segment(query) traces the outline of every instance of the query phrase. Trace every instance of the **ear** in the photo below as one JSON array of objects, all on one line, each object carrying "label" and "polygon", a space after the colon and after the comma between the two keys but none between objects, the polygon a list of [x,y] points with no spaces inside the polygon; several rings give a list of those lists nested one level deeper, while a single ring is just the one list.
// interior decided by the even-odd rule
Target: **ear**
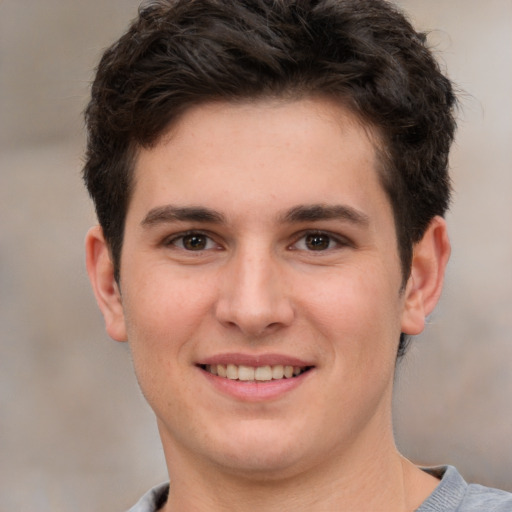
[{"label": "ear", "polygon": [[406,334],[415,335],[423,332],[426,317],[432,312],[439,299],[443,286],[445,270],[451,250],[445,219],[437,216],[431,222],[422,239],[414,245],[411,273],[406,286],[404,308],[402,318],[402,332]]},{"label": "ear", "polygon": [[89,230],[86,236],[86,264],[87,270],[97,302],[104,318],[108,334],[116,341],[126,341],[127,338],[121,293],[114,277],[114,267],[109,249],[100,226],[95,226]]}]

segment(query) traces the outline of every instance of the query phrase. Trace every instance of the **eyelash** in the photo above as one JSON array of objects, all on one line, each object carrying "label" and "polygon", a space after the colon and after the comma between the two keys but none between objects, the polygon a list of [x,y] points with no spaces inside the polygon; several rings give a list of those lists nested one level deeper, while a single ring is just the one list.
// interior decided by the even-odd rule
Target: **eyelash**
[{"label": "eyelash", "polygon": [[[337,249],[341,247],[350,247],[354,245],[347,239],[338,235],[334,235],[326,231],[314,230],[310,230],[301,233],[292,244],[288,245],[288,249],[314,253],[316,252],[320,253]],[[190,253],[208,251],[219,247],[211,235],[206,232],[198,230],[192,230],[174,235],[165,239],[164,246],[173,246],[177,248]],[[299,243],[303,240],[305,245],[308,237],[326,237],[328,246],[324,248],[313,249],[305,247],[301,248],[297,247]],[[197,248],[197,250],[187,248],[178,244],[181,240],[182,245],[186,237],[195,237],[204,237],[206,246]],[[330,248],[331,243],[336,245]],[[216,247],[207,246],[212,244]]]},{"label": "eyelash", "polygon": [[[350,240],[342,236],[338,235],[334,235],[326,231],[314,230],[302,232],[294,243],[289,246],[291,250],[302,250],[306,252],[312,252],[310,253],[318,252],[320,253],[330,251],[344,247],[352,247],[353,245]],[[316,250],[303,248],[304,249],[295,248],[300,241],[304,240],[304,243],[308,243],[306,241],[307,237],[327,237],[329,245],[332,243],[336,245],[333,247],[328,247],[324,249],[320,249]]]},{"label": "eyelash", "polygon": [[[201,252],[207,250],[220,247],[208,233],[198,230],[191,230],[185,232],[174,235],[165,239],[163,243],[166,247],[173,246],[187,252]],[[187,237],[200,237],[204,237],[206,240],[206,244],[213,244],[217,247],[208,247],[195,251],[192,249],[188,249],[184,247],[180,247],[178,244],[179,241],[183,242]]]}]

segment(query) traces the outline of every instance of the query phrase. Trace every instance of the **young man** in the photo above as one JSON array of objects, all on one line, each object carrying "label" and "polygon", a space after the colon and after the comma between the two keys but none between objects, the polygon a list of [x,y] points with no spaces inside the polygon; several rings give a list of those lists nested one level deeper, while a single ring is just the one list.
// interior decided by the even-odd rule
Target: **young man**
[{"label": "young man", "polygon": [[131,511],[394,511],[441,511],[512,510],[512,497],[504,492],[466,484],[454,468],[420,469],[402,457],[395,448],[391,418],[391,399],[396,359],[405,351],[407,336],[421,332],[440,295],[450,246],[443,216],[449,204],[448,154],[455,127],[453,90],[426,47],[424,39],[393,6],[380,0],[180,0],[151,2],[120,40],[106,51],[99,66],[86,116],[89,138],[84,176],[101,224],[89,231],[86,244],[88,272],[111,338],[129,343],[139,384],[156,415],[171,483],[151,490]]}]

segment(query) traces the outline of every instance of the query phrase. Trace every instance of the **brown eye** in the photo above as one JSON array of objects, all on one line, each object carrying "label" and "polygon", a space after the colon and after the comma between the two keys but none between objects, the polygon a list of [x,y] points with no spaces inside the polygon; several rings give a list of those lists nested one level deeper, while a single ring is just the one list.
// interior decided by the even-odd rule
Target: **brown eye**
[{"label": "brown eye", "polygon": [[330,237],[325,234],[319,233],[317,234],[308,234],[305,238],[305,244],[308,249],[314,251],[321,251],[329,248],[331,241]]},{"label": "brown eye", "polygon": [[182,242],[184,249],[192,251],[196,251],[206,249],[208,244],[208,237],[204,235],[200,234],[189,234],[191,235],[186,235],[182,237]]}]

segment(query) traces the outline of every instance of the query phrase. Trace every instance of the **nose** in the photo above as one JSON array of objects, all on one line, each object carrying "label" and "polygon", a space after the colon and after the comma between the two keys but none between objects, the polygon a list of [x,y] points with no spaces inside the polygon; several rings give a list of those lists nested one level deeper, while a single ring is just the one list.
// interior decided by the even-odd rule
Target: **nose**
[{"label": "nose", "polygon": [[285,272],[276,259],[269,253],[258,254],[254,251],[246,250],[234,255],[223,274],[216,309],[217,320],[226,327],[237,329],[247,337],[258,338],[274,332],[291,324],[295,315],[290,295],[290,290],[286,285],[284,276]]}]

